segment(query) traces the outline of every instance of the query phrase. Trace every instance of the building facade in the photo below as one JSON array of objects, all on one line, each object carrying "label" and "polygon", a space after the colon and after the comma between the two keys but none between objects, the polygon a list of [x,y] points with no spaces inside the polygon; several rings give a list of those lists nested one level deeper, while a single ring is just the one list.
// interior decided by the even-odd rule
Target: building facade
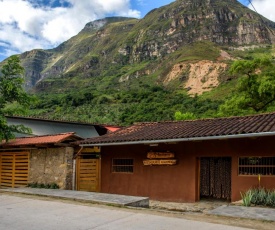
[{"label": "building facade", "polygon": [[182,202],[194,202],[205,198],[224,199],[234,201],[241,199],[240,193],[250,188],[259,186],[269,189],[275,189],[275,154],[273,146],[275,139],[275,113],[252,116],[175,122],[165,122],[139,123],[104,136],[80,141],[80,146],[85,147],[100,146],[101,170],[100,192],[128,195],[147,196],[151,199]]}]

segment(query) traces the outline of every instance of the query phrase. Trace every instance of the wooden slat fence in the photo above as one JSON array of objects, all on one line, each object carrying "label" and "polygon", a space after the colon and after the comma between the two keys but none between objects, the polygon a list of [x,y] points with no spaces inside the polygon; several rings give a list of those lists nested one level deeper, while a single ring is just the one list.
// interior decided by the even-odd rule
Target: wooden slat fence
[{"label": "wooden slat fence", "polygon": [[23,187],[27,185],[28,184],[29,166],[29,153],[27,152],[3,152],[5,153],[0,153],[0,187],[3,188],[10,188]]},{"label": "wooden slat fence", "polygon": [[100,168],[99,159],[78,159],[77,162],[77,190],[82,191],[99,192],[99,174]]}]

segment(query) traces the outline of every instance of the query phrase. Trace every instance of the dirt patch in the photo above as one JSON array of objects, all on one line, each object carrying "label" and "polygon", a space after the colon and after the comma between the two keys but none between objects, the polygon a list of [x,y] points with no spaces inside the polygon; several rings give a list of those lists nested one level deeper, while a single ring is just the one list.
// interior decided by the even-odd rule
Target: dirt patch
[{"label": "dirt patch", "polygon": [[220,58],[219,56],[218,61],[229,60],[234,60],[234,58],[229,55],[226,51],[220,50]]},{"label": "dirt patch", "polygon": [[220,206],[229,203],[224,202],[220,202],[216,201],[217,202],[207,201],[192,203],[182,203],[170,202],[166,202],[154,201],[150,200],[150,208],[155,209],[159,209],[172,211],[187,212],[195,212],[202,213],[216,208]]},{"label": "dirt patch", "polygon": [[184,86],[184,88],[188,89],[188,94],[193,96],[197,94],[199,95],[216,87],[220,84],[218,79],[221,73],[225,71],[227,67],[227,64],[220,62],[215,62],[207,60],[203,60],[195,63],[188,63],[190,64],[182,63],[176,64],[172,69],[163,82],[166,84],[175,79],[180,78],[185,75],[187,75],[187,81]]},{"label": "dirt patch", "polygon": [[188,80],[185,86],[185,88],[190,89],[188,94],[193,95],[197,94],[199,95],[216,87],[220,84],[218,78],[221,73],[225,71],[227,64],[223,63],[215,63],[211,61],[202,61],[197,63],[190,66],[190,72]]}]

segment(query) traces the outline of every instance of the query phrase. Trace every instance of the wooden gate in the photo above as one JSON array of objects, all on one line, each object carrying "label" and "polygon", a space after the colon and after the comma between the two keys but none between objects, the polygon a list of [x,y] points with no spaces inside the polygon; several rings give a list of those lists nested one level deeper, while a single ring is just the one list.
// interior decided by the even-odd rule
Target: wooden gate
[{"label": "wooden gate", "polygon": [[23,187],[27,185],[28,184],[29,164],[29,153],[27,152],[18,152],[14,153],[10,152],[3,152],[5,153],[0,153],[0,187],[3,188],[10,188]]},{"label": "wooden gate", "polygon": [[231,158],[227,157],[216,158],[204,157],[206,158],[201,158],[200,163],[200,197],[223,199],[231,200]]},{"label": "wooden gate", "polygon": [[78,160],[77,158],[77,190],[82,191],[99,192],[100,190],[100,177],[99,179],[100,173],[100,160],[98,159],[83,159],[79,158]]}]

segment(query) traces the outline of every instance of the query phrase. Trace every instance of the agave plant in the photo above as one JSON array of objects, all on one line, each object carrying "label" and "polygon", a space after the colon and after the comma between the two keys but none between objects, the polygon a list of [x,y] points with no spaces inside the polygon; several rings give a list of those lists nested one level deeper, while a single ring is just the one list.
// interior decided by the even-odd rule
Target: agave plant
[{"label": "agave plant", "polygon": [[267,190],[266,205],[266,206],[275,207],[275,190],[271,191],[273,190],[269,190],[268,192]]},{"label": "agave plant", "polygon": [[243,201],[243,205],[247,207],[250,206],[251,206],[251,201],[253,197],[253,191],[250,189],[244,193],[241,193],[242,201]]}]

